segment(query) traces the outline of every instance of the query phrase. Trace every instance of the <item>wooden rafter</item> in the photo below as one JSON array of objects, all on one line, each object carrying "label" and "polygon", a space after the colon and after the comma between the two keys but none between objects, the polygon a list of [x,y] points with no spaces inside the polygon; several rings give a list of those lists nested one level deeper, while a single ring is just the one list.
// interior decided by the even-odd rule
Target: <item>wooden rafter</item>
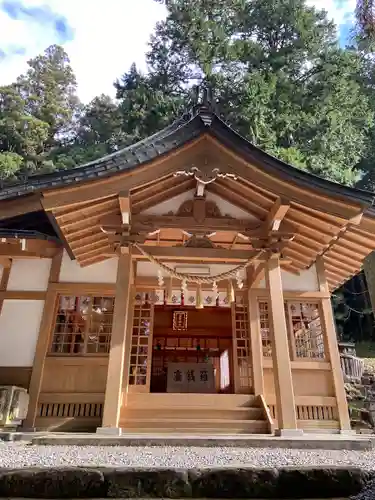
[{"label": "wooden rafter", "polygon": [[142,190],[136,196],[132,195],[133,214],[137,214],[141,212],[181,194],[194,188],[195,183],[191,178],[187,179],[169,177],[160,181],[159,185],[153,185]]},{"label": "wooden rafter", "polygon": [[219,180],[212,184],[208,187],[208,191],[213,193],[222,198],[228,201],[242,210],[246,211],[254,217],[258,219],[262,219],[267,216],[268,212],[267,208],[262,206],[255,203],[249,198],[239,192],[239,187],[235,190],[230,189],[223,184],[229,181],[225,180],[223,181]]},{"label": "wooden rafter", "polygon": [[288,211],[290,207],[290,205],[288,202],[284,201],[280,198],[278,198],[270,210],[265,220],[265,227],[269,230],[275,230],[277,231],[280,227],[280,225]]},{"label": "wooden rafter", "polygon": [[217,152],[217,157],[231,166],[230,171],[245,180],[250,182],[290,201],[312,207],[322,212],[348,219],[358,214],[363,208],[360,203],[355,203],[343,197],[335,196],[330,197],[322,194],[315,189],[307,186],[304,188],[290,182],[284,180],[279,176],[271,176],[264,171],[261,164],[250,163],[243,158],[237,153],[229,149],[216,138],[209,136],[208,139],[216,148]]},{"label": "wooden rafter", "polygon": [[81,203],[93,200],[97,200],[118,194],[119,191],[126,190],[130,191],[135,188],[146,184],[153,181],[167,176],[179,169],[182,162],[190,164],[195,163],[198,155],[201,153],[202,143],[205,140],[203,135],[164,156],[161,156],[152,161],[138,167],[137,171],[135,176],[133,170],[122,172],[115,176],[58,189],[52,189],[45,192],[43,203],[45,210],[51,210],[64,207],[72,207]]}]

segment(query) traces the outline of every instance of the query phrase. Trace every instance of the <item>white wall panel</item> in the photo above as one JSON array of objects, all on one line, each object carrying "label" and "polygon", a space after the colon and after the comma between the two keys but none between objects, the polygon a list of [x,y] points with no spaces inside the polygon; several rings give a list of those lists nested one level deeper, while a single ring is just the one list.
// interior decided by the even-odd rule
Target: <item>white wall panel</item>
[{"label": "white wall panel", "polygon": [[116,257],[82,268],[76,260],[71,260],[68,254],[64,251],[60,276],[60,282],[92,283],[115,283],[116,281],[118,258]]},{"label": "white wall panel", "polygon": [[39,333],[44,304],[43,300],[4,300],[3,308],[0,317],[0,366],[17,367],[31,367],[33,364],[34,356]]},{"label": "white wall panel", "polygon": [[[319,287],[316,269],[315,263],[309,269],[301,271],[299,275],[295,275],[284,270],[281,270],[281,274],[282,280],[283,290],[288,291],[318,291]],[[260,288],[265,288],[265,279],[263,279],[258,286]]]},{"label": "white wall panel", "polygon": [[12,263],[7,290],[30,291],[47,291],[48,283],[52,259],[29,259],[15,258]]}]

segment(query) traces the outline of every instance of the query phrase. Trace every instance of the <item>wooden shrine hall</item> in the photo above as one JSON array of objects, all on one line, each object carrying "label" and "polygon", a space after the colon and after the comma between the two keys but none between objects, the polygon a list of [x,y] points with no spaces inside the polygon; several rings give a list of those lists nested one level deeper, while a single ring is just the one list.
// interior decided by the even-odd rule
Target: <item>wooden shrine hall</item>
[{"label": "wooden shrine hall", "polygon": [[329,294],[361,270],[363,260],[375,247],[375,217],[373,194],[332,183],[295,168],[263,152],[231,129],[217,114],[210,92],[203,88],[203,96],[185,114],[163,130],[131,146],[76,169],[35,176],[22,183],[5,185],[0,193],[0,260],[2,272],[0,286],[0,384],[27,387],[30,400],[24,429],[93,431],[104,433],[248,433],[298,435],[304,432],[350,432],[350,424]]}]

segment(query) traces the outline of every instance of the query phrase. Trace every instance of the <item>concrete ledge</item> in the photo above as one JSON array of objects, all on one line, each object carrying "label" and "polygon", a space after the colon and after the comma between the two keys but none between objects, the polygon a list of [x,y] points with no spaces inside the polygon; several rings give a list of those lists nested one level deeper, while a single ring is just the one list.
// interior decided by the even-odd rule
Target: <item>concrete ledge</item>
[{"label": "concrete ledge", "polygon": [[[34,445],[52,445],[99,446],[178,446],[231,447],[264,448],[312,449],[333,450],[344,450],[365,451],[373,449],[375,441],[368,437],[356,436],[350,437],[346,436],[308,435],[297,437],[282,437],[245,435],[227,436],[201,436],[177,435],[125,435],[117,436],[93,434],[53,434],[49,433],[36,436],[32,434],[28,436],[23,434],[22,439],[30,442]],[[13,440],[18,440],[17,436],[13,436]]]},{"label": "concrete ledge", "polygon": [[375,473],[353,468],[291,468],[269,469],[241,468],[226,468],[191,470],[163,469],[91,468],[37,468],[12,470],[0,468],[0,498],[71,498],[197,498],[266,499],[277,498],[281,499],[304,498],[331,498],[347,497],[358,494],[367,484],[375,478]]}]

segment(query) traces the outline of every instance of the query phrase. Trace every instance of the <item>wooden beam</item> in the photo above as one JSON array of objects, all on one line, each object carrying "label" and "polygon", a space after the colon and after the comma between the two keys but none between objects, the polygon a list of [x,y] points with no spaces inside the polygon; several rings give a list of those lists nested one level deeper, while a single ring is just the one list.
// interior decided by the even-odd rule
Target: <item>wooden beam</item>
[{"label": "wooden beam", "polygon": [[58,252],[61,247],[56,243],[51,241],[45,240],[25,240],[26,250],[22,250],[21,238],[20,240],[11,240],[11,243],[0,243],[0,258],[12,258],[16,257],[23,258],[44,258],[42,257],[50,258],[54,256]]},{"label": "wooden beam", "polygon": [[250,266],[249,265],[247,276],[247,285],[248,289],[257,287],[259,283],[262,279],[264,276],[265,269],[266,265],[266,262],[261,262],[256,265]]},{"label": "wooden beam", "polygon": [[42,211],[43,209],[41,202],[41,194],[32,194],[30,195],[23,196],[10,200],[5,200],[1,201],[0,206],[0,220],[7,219],[32,212]]},{"label": "wooden beam", "polygon": [[[4,291],[0,290],[0,304],[2,304],[5,299],[18,300],[45,300],[46,292],[42,291],[20,291],[14,290],[8,291],[4,290]],[[1,307],[0,310],[1,313]]]},{"label": "wooden beam", "polygon": [[120,192],[118,197],[119,201],[120,211],[121,215],[122,223],[125,224],[129,225],[131,222],[131,203],[129,191],[124,191]]},{"label": "wooden beam", "polygon": [[190,232],[206,230],[206,232],[215,231],[221,231],[246,232],[261,229],[260,222],[253,219],[236,219],[228,217],[216,218],[206,218],[202,223],[198,223],[193,217],[188,216],[162,215],[164,216],[148,215],[133,215],[132,220],[132,229],[136,232],[153,232],[161,228],[165,229],[170,228],[182,229]]},{"label": "wooden beam", "polygon": [[278,433],[288,432],[298,434],[295,402],[289,348],[288,335],[285,314],[280,265],[279,257],[272,257],[267,261],[266,270],[266,281],[269,294],[269,310],[271,324],[272,346],[272,355],[275,385],[276,401],[278,420]]},{"label": "wooden beam", "polygon": [[267,230],[272,230],[276,231],[279,230],[280,225],[290,207],[290,205],[288,202],[284,201],[280,198],[278,198],[272,207],[265,220],[265,226]]},{"label": "wooden beam", "polygon": [[[351,428],[345,389],[340,360],[334,319],[331,302],[329,298],[323,298],[321,301],[321,320],[326,341],[325,344],[328,359],[331,363],[333,383],[337,404],[338,413],[341,431],[348,432]],[[321,290],[328,290],[328,285],[324,265],[324,261],[320,257],[317,264],[319,284]]]},{"label": "wooden beam", "polygon": [[121,254],[119,258],[116,286],[115,306],[114,310],[110,352],[108,366],[108,372],[106,386],[102,426],[103,428],[118,429],[119,425],[122,400],[122,388],[124,369],[128,370],[128,364],[124,367],[125,358],[127,359],[125,348],[127,336],[131,335],[131,330],[128,331],[128,320],[133,306],[131,298],[131,287],[133,280],[133,268],[131,251],[127,254]]},{"label": "wooden beam", "polygon": [[3,263],[3,267],[0,284],[0,292],[4,295],[0,296],[0,314],[1,314],[5,297],[6,290],[8,285],[10,274],[12,264],[12,260],[10,259],[4,259]]},{"label": "wooden beam", "polygon": [[[173,258],[177,260],[182,260],[186,259],[195,260],[209,261],[213,260],[231,263],[245,261],[257,257],[256,261],[263,261],[267,258],[262,255],[258,257],[259,252],[255,250],[228,250],[217,248],[202,248],[180,247],[167,247],[151,246],[145,245],[143,247],[147,253],[160,259],[167,258]],[[134,249],[133,256],[138,259],[140,258],[145,259],[142,253],[138,249]],[[291,259],[285,259],[290,263]]]},{"label": "wooden beam", "polygon": [[[248,305],[249,327],[252,361],[252,371],[254,392],[255,396],[265,395],[263,365],[263,357],[262,336],[260,330],[260,320],[258,299],[253,290],[249,289],[247,293]],[[251,281],[252,277],[248,274],[248,281]]]}]

